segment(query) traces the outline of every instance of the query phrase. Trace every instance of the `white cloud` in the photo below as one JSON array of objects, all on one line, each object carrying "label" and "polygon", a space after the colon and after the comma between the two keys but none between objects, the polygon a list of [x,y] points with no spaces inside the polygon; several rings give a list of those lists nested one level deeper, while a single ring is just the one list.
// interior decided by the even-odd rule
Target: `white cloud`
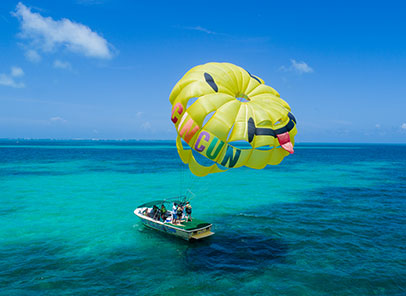
[{"label": "white cloud", "polygon": [[309,65],[302,61],[303,62],[298,62],[293,59],[291,59],[292,66],[295,70],[301,74],[302,73],[312,73],[314,71]]},{"label": "white cloud", "polygon": [[291,59],[291,64],[289,67],[283,66],[282,65],[279,69],[280,71],[289,72],[293,71],[299,74],[307,73],[311,73],[314,72],[313,68],[312,68],[306,63],[302,61],[300,62],[295,61],[297,60]]},{"label": "white cloud", "polygon": [[150,122],[148,121],[147,121],[142,124],[142,128],[148,130],[152,128],[150,127],[152,127]]},{"label": "white cloud", "polygon": [[[227,34],[221,33],[213,31],[210,30],[204,27],[200,26],[174,26],[181,29],[188,30],[197,31],[212,35],[225,36],[230,36]],[[252,40],[251,38],[250,40]]]},{"label": "white cloud", "polygon": [[52,122],[56,122],[65,123],[68,121],[58,116],[54,116],[56,117],[51,117],[49,120]]},{"label": "white cloud", "polygon": [[30,49],[25,52],[25,57],[30,61],[36,63],[40,61],[41,61],[41,57],[38,53],[38,52],[32,49]]},{"label": "white cloud", "polygon": [[141,117],[144,113],[140,111],[136,113],[136,117]]},{"label": "white cloud", "polygon": [[106,40],[88,27],[82,24],[73,22],[68,19],[55,20],[50,17],[44,17],[38,13],[33,13],[30,8],[19,2],[16,8],[14,15],[19,19],[21,26],[21,31],[19,36],[24,39],[31,40],[29,45],[31,53],[26,52],[26,56],[38,58],[38,50],[45,52],[50,52],[62,47],[72,52],[82,54],[89,57],[104,59],[108,59],[112,57],[112,53]]},{"label": "white cloud", "polygon": [[200,26],[196,26],[194,27],[186,27],[186,29],[198,31],[203,32],[207,34],[214,34],[214,35],[218,33],[215,32]]},{"label": "white cloud", "polygon": [[406,123],[404,123],[401,125],[401,129],[406,130]]},{"label": "white cloud", "polygon": [[381,126],[380,124],[376,124],[375,127],[379,129]]},{"label": "white cloud", "polygon": [[55,60],[53,64],[53,67],[59,69],[71,69],[71,64],[68,62],[63,61],[59,60]]},{"label": "white cloud", "polygon": [[11,66],[11,76],[16,77],[20,77],[24,75],[24,74],[23,70],[19,67],[17,67],[13,66],[12,68]]},{"label": "white cloud", "polygon": [[14,88],[23,88],[25,87],[24,83],[18,82],[15,81],[12,77],[5,74],[0,74],[0,85],[13,87]]},{"label": "white cloud", "polygon": [[8,74],[0,73],[0,85],[13,87],[14,88],[23,88],[25,87],[24,83],[16,81],[16,78],[23,76],[24,74],[23,70],[19,67],[17,67],[13,66],[12,68],[11,66],[10,74]]}]

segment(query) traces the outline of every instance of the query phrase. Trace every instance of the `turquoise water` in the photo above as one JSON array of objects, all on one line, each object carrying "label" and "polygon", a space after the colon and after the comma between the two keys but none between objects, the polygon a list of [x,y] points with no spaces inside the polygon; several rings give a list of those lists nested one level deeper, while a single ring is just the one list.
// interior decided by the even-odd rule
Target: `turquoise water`
[{"label": "turquoise water", "polygon": [[[173,142],[79,141],[15,141],[5,140],[0,142],[0,295],[406,295],[406,145],[392,145],[298,144],[294,155],[288,157],[279,165],[260,170],[240,169],[201,178],[194,177],[180,162]],[[216,234],[208,240],[188,243],[145,228],[133,213],[136,206],[147,201],[176,196],[185,192],[186,188],[192,191],[193,215],[213,223]]]}]

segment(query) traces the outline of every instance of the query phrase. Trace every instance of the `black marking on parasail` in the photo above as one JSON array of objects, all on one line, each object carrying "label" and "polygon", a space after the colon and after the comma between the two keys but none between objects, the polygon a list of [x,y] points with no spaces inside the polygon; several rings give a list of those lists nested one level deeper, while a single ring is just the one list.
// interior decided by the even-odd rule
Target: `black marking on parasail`
[{"label": "black marking on parasail", "polygon": [[204,77],[206,81],[215,92],[218,92],[218,87],[216,83],[214,81],[213,77],[209,74],[206,72],[204,73]]},{"label": "black marking on parasail", "polygon": [[247,127],[248,125],[248,141],[251,143],[254,137],[254,135],[259,136],[271,136],[275,138],[280,134],[291,131],[294,127],[296,123],[296,120],[292,113],[288,112],[288,116],[290,120],[289,121],[285,126],[275,130],[270,128],[260,128],[256,127],[254,120],[251,116],[250,119],[249,117]]},{"label": "black marking on parasail", "polygon": [[251,77],[256,80],[261,84],[263,83],[256,77],[250,74]]},{"label": "black marking on parasail", "polygon": [[253,75],[249,72],[247,70],[247,72],[251,78],[256,79],[254,80],[258,81],[261,85],[262,83],[257,77]]}]

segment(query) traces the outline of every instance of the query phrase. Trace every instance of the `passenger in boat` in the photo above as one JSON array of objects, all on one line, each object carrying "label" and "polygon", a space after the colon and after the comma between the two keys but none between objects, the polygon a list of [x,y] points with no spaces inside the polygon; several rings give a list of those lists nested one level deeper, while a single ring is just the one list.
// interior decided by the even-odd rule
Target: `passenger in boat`
[{"label": "passenger in boat", "polygon": [[159,207],[157,207],[157,214],[156,212],[155,220],[156,220],[160,221],[161,213],[161,211]]},{"label": "passenger in boat", "polygon": [[156,213],[155,206],[153,206],[153,207],[149,213],[149,215],[147,215],[151,218],[155,218],[154,217]]},{"label": "passenger in boat", "polygon": [[177,203],[173,203],[172,212],[172,217],[173,217],[172,221],[175,225],[176,224],[177,216]]},{"label": "passenger in boat", "polygon": [[177,212],[177,221],[180,223],[182,219],[183,215],[183,210],[184,210],[182,206],[179,204],[178,203]]},{"label": "passenger in boat", "polygon": [[148,217],[149,215],[149,209],[147,208],[145,208],[142,213],[144,215]]},{"label": "passenger in boat", "polygon": [[187,202],[185,207],[186,217],[186,221],[192,221],[192,215],[191,217],[192,209],[192,205],[191,207],[190,202]]},{"label": "passenger in boat", "polygon": [[165,221],[167,217],[168,212],[167,211],[166,207],[162,204],[161,209],[161,216],[162,222],[166,222]]},{"label": "passenger in boat", "polygon": [[158,220],[160,216],[160,212],[159,208],[155,205],[154,204],[153,209],[151,212],[151,218],[156,219],[154,220]]}]

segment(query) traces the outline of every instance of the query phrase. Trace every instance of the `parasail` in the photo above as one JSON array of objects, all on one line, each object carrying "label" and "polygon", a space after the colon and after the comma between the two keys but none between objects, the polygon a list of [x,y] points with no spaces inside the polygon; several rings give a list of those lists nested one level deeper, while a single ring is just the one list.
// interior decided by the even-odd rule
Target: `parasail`
[{"label": "parasail", "polygon": [[[242,68],[229,63],[209,63],[195,67],[190,70],[177,82],[170,95],[170,102],[172,106],[171,120],[174,124],[177,131],[176,145],[180,157],[183,162],[189,165],[191,172],[197,176],[206,176],[207,174],[225,171],[229,169],[245,166],[256,169],[261,169],[268,165],[275,165],[280,163],[284,157],[293,152],[294,138],[297,132],[295,118],[291,112],[291,108],[272,87],[265,85],[262,79],[251,74]],[[193,154],[193,150],[213,162],[208,166],[199,163]],[[182,140],[191,148],[186,150],[182,144]],[[246,147],[241,147],[241,142],[247,143]]]}]

